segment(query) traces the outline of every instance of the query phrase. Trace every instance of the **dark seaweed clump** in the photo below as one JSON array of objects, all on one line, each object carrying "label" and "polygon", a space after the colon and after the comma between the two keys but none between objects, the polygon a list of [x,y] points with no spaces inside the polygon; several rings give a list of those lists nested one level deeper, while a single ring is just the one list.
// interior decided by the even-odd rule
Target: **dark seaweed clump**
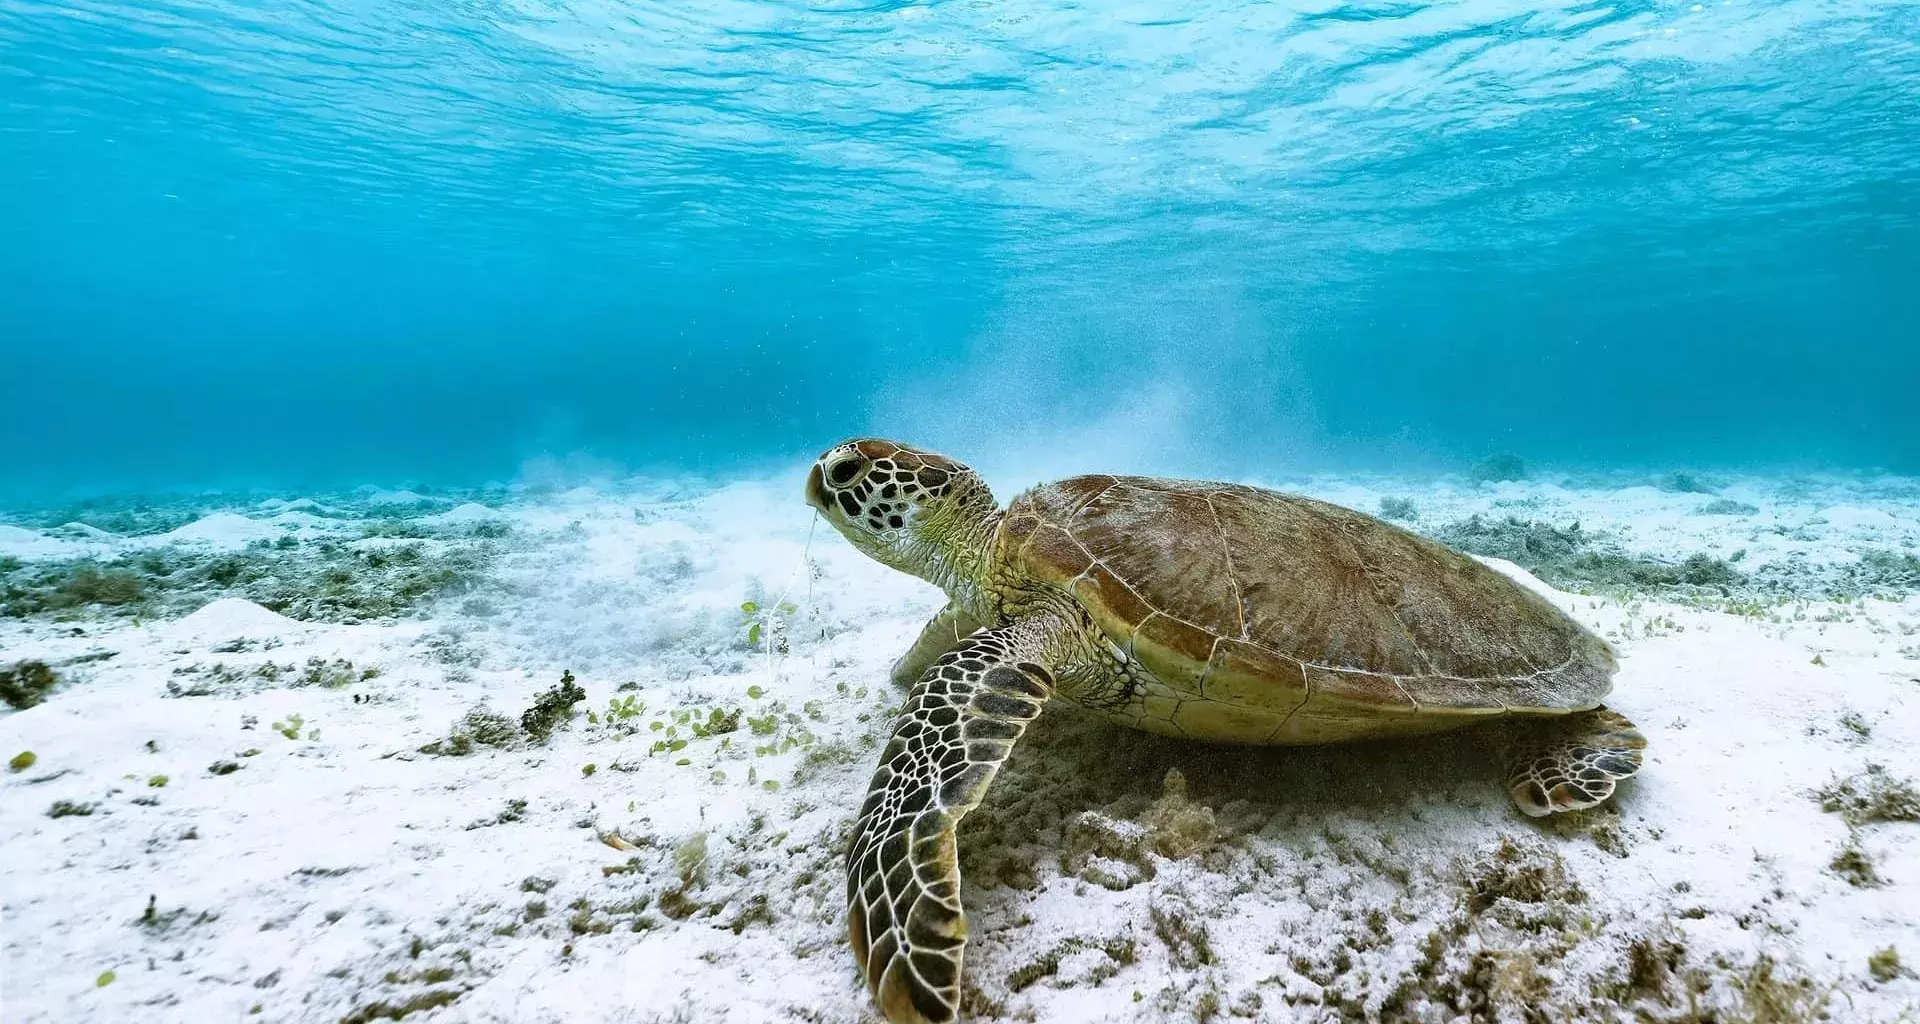
[{"label": "dark seaweed clump", "polygon": [[1539,521],[1510,517],[1494,521],[1478,515],[1434,530],[1433,538],[1466,552],[1511,561],[1559,589],[1618,588],[1641,592],[1683,589],[1727,589],[1747,583],[1747,576],[1722,559],[1698,552],[1676,563],[1629,555],[1603,548],[1598,538],[1576,523],[1563,528]]},{"label": "dark seaweed clump", "polygon": [[578,685],[570,670],[565,670],[559,684],[540,694],[520,718],[517,726],[511,718],[488,710],[484,705],[472,708],[452,727],[445,738],[435,740],[419,748],[420,752],[435,756],[464,756],[474,753],[477,745],[510,750],[523,740],[535,744],[547,743],[557,728],[571,719],[575,705],[587,698],[584,689]]},{"label": "dark seaweed clump", "polygon": [[0,699],[14,709],[22,710],[36,706],[44,701],[45,697],[58,683],[58,677],[46,663],[38,660],[28,660],[0,668]]},{"label": "dark seaweed clump", "polygon": [[521,719],[521,728],[537,743],[545,743],[558,725],[570,719],[575,705],[586,698],[586,693],[576,682],[573,674],[568,669],[559,684],[540,695],[531,707],[524,712]]}]

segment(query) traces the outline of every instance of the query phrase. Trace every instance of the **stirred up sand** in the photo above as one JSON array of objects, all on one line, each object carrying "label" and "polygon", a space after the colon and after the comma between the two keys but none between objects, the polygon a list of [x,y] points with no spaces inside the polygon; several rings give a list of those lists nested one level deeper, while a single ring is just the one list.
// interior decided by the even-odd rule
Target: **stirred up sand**
[{"label": "stirred up sand", "polygon": [[[870,1021],[844,945],[841,854],[897,694],[885,672],[943,599],[931,588],[862,558],[824,526],[811,536],[797,478],[711,488],[665,480],[430,499],[408,492],[235,502],[167,532],[69,538],[21,513],[0,527],[10,597],[0,624],[0,667],[40,660],[61,679],[42,705],[0,716],[0,756],[35,755],[0,783],[6,1021]],[[1507,805],[1487,734],[1305,751],[1181,746],[1050,708],[962,832],[964,896],[972,914],[967,1011],[971,1021],[1897,1021],[1920,1005],[1920,762],[1920,481],[1756,477],[1711,481],[1713,494],[1614,480],[1502,483],[1311,478],[1276,485],[1401,517],[1410,525],[1489,555],[1620,647],[1614,699],[1651,740],[1649,768],[1600,811],[1537,824]],[[585,695],[572,714],[521,719],[569,673]]]}]

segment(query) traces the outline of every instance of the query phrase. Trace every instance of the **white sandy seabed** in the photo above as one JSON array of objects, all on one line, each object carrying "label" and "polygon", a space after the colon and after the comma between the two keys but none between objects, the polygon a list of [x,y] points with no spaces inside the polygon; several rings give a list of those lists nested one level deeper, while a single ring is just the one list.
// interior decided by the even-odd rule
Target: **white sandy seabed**
[{"label": "white sandy seabed", "polygon": [[[0,781],[0,897],[4,897],[5,1021],[872,1021],[844,944],[841,854],[897,694],[885,672],[942,600],[934,589],[863,559],[823,525],[811,539],[797,479],[705,489],[633,484],[505,495],[455,508],[407,494],[428,532],[493,520],[506,525],[489,579],[412,617],[350,624],[296,621],[232,596],[166,622],[93,612],[0,621],[0,662],[43,659],[65,679],[44,705],[0,716],[0,757],[31,750],[36,763]],[[1920,1020],[1920,825],[1823,811],[1820,790],[1851,778],[1858,793],[1920,773],[1920,597],[1783,601],[1759,609],[1548,592],[1559,605],[1618,645],[1623,659],[1611,704],[1635,719],[1651,741],[1649,767],[1602,811],[1541,825],[1509,808],[1485,734],[1336,749],[1257,751],[1179,745],[1111,728],[1056,707],[1042,719],[961,836],[972,925],[966,1006],[971,1020],[1560,1021]],[[1704,496],[1633,487],[1315,479],[1286,486],[1372,511],[1384,495],[1413,498],[1423,523],[1511,513],[1600,532],[1628,550],[1676,559],[1695,552],[1826,566],[1920,542],[1920,482],[1749,478],[1719,484],[1752,512],[1703,516]],[[355,519],[308,500],[226,510],[160,538],[0,525],[0,554],[33,561],[149,549],[224,550],[284,535],[373,547]],[[461,755],[421,753],[478,704],[515,719],[570,669],[588,697],[547,744],[513,736]],[[50,815],[57,801],[91,813]]]}]

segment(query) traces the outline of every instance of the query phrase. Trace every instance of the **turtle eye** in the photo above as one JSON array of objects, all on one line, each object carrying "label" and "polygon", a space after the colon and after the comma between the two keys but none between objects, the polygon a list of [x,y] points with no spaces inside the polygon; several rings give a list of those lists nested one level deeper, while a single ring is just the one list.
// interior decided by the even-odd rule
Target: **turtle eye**
[{"label": "turtle eye", "polygon": [[866,467],[868,461],[863,457],[853,453],[839,459],[829,465],[826,471],[829,480],[837,487],[844,487],[852,483]]}]

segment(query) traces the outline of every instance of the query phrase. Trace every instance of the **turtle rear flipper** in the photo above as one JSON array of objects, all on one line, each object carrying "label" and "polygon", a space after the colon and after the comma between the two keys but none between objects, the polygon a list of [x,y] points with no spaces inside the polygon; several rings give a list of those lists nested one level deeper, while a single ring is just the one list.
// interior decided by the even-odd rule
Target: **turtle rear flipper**
[{"label": "turtle rear flipper", "polygon": [[1597,806],[1613,794],[1618,781],[1634,776],[1642,766],[1646,739],[1629,719],[1605,707],[1535,724],[1514,748],[1508,760],[1508,784],[1511,797],[1522,812],[1533,817]]},{"label": "turtle rear flipper", "polygon": [[856,826],[848,858],[849,932],[860,970],[887,1019],[895,1024],[937,1024],[957,1018],[967,921],[960,900],[955,826],[981,800],[1014,743],[1052,695],[1053,677],[1044,667],[1024,659],[1038,652],[1017,627],[980,631],[940,658],[920,677],[895,722]]}]

